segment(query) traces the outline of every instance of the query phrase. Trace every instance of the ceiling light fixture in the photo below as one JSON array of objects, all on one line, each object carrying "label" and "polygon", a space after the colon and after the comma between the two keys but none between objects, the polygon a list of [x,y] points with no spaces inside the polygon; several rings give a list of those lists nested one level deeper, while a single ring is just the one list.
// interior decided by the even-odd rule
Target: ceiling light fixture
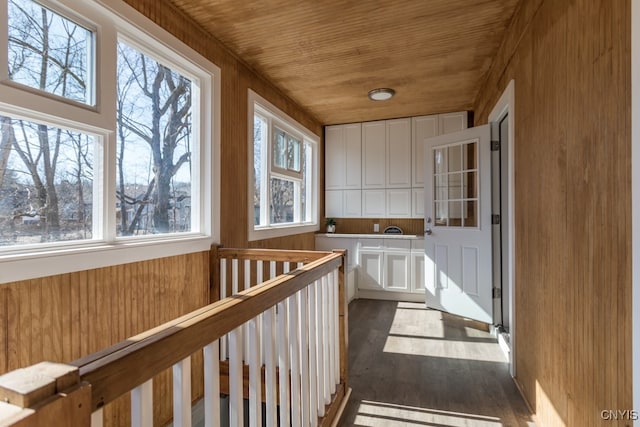
[{"label": "ceiling light fixture", "polygon": [[383,101],[391,99],[395,95],[395,91],[390,88],[377,88],[368,92],[368,96],[371,100],[376,101]]}]

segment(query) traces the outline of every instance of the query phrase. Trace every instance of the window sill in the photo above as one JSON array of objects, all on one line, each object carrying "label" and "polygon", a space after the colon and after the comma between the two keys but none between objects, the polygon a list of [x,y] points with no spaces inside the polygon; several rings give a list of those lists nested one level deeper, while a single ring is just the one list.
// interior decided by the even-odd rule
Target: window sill
[{"label": "window sill", "polygon": [[251,241],[261,240],[307,233],[313,233],[319,230],[319,224],[297,225],[286,225],[270,227],[267,227],[259,229],[250,228],[248,240]]},{"label": "window sill", "polygon": [[143,261],[209,250],[212,243],[212,237],[200,235],[163,239],[154,239],[119,241],[115,243],[99,243],[95,242],[64,247],[58,247],[35,252],[7,253],[0,255],[0,284],[99,268],[116,265]]}]

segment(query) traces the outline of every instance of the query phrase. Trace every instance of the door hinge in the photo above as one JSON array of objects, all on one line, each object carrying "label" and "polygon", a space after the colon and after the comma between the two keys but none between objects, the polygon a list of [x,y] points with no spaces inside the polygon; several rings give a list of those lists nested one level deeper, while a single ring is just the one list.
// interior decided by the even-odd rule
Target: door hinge
[{"label": "door hinge", "polygon": [[492,297],[495,299],[501,298],[502,296],[502,292],[500,288],[495,287],[493,288],[492,289]]},{"label": "door hinge", "polygon": [[501,144],[499,140],[492,140],[491,143],[491,151],[499,151],[501,147]]},{"label": "door hinge", "polygon": [[491,221],[492,225],[498,225],[501,223],[501,219],[499,214],[493,214],[491,217]]}]

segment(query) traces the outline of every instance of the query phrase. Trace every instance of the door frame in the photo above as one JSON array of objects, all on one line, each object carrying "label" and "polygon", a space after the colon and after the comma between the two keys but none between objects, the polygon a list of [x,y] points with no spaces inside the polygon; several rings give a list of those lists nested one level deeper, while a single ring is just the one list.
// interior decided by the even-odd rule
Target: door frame
[{"label": "door frame", "polygon": [[507,278],[503,277],[503,287],[505,283],[509,290],[510,347],[511,347],[509,355],[510,375],[515,378],[516,374],[516,337],[515,272],[515,210],[514,195],[515,191],[514,180],[514,165],[515,125],[514,121],[515,115],[515,99],[514,80],[511,80],[495,105],[488,117],[489,123],[499,123],[507,114],[508,132],[507,157],[507,189],[502,189],[503,194],[506,191],[508,201],[506,214],[508,235],[507,244]]}]

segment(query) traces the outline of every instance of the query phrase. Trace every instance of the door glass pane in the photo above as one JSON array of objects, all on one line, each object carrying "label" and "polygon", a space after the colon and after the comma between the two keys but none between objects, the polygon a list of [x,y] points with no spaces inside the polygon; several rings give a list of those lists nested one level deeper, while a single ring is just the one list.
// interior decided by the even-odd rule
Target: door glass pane
[{"label": "door glass pane", "polygon": [[477,169],[477,141],[472,143],[466,144],[463,147],[463,170]]},{"label": "door glass pane", "polygon": [[477,227],[478,225],[477,204],[477,200],[468,200],[463,202],[464,204],[464,222],[463,227]]},{"label": "door glass pane", "polygon": [[435,200],[448,200],[448,175],[435,175],[435,181],[434,196]]},{"label": "door glass pane", "polygon": [[459,227],[462,226],[462,201],[448,201],[449,226]]},{"label": "door glass pane", "polygon": [[276,128],[275,133],[275,142],[273,145],[273,165],[278,168],[285,169],[287,165],[286,138],[286,134],[282,131]]},{"label": "door glass pane", "polygon": [[448,200],[457,199],[462,199],[462,174],[458,173],[453,174],[449,174],[448,190]]},{"label": "door glass pane", "polygon": [[462,148],[460,145],[448,147],[448,172],[456,172],[461,170],[462,166]]},{"label": "door glass pane", "polygon": [[435,202],[435,217],[434,226],[447,226],[447,202]]},{"label": "door glass pane", "polygon": [[447,148],[434,149],[434,173],[439,174],[447,172]]},{"label": "door glass pane", "polygon": [[468,199],[472,199],[477,198],[477,172],[463,172],[463,198]]}]

